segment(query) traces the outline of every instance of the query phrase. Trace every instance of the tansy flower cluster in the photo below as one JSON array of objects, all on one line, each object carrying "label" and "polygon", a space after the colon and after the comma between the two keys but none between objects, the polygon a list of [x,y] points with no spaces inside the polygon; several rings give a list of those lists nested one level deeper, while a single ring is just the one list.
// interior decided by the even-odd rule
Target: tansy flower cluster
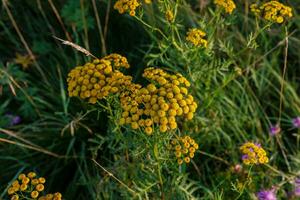
[{"label": "tansy flower cluster", "polygon": [[69,72],[67,80],[68,84],[68,92],[70,97],[74,97],[78,96],[82,99],[88,99],[89,103],[95,104],[99,100],[111,94],[117,93],[131,83],[132,77],[124,75],[124,74],[118,70],[120,67],[129,68],[129,65],[126,58],[121,56],[117,54],[112,54],[101,59],[95,59],[92,63],[87,63],[83,66],[78,66]]},{"label": "tansy flower cluster", "polygon": [[198,148],[198,144],[192,138],[188,136],[184,136],[177,139],[173,139],[171,142],[171,147],[170,145],[171,150],[173,150],[177,160],[177,161],[180,166],[183,162],[188,163],[189,163],[194,156],[195,152]]},{"label": "tansy flower cluster", "polygon": [[39,197],[38,200],[61,200],[62,198],[62,197],[61,193],[57,192],[53,194],[50,194],[52,193],[47,194],[44,196]]},{"label": "tansy flower cluster", "polygon": [[126,57],[120,55],[115,53],[111,53],[113,54],[109,54],[109,55],[104,57],[104,58],[101,59],[104,60],[110,61],[112,66],[116,69],[124,68],[128,69],[130,66],[128,62]]},{"label": "tansy flower cluster", "polygon": [[187,33],[186,40],[190,42],[194,45],[198,47],[205,47],[206,49],[207,45],[207,40],[203,38],[206,36],[206,33],[199,29],[193,28],[194,29],[189,29],[189,31]]},{"label": "tansy flower cluster", "polygon": [[119,13],[122,14],[126,12],[128,12],[131,16],[135,16],[136,12],[135,11],[138,6],[140,6],[140,3],[136,0],[118,0],[114,5],[114,9],[118,10]]},{"label": "tansy flower cluster", "polygon": [[231,14],[236,7],[236,6],[233,0],[214,0],[214,2],[216,5],[225,9],[225,12]]},{"label": "tansy flower cluster", "polygon": [[[119,13],[122,14],[126,13],[127,11],[131,16],[135,16],[136,12],[136,9],[142,4],[137,0],[117,0],[117,1],[114,5],[114,9],[118,10]],[[147,0],[143,1],[147,4],[149,4],[153,2],[150,0]]]},{"label": "tansy flower cluster", "polygon": [[283,23],[285,19],[290,18],[293,16],[292,12],[292,8],[281,3],[277,1],[271,1],[261,5],[253,4],[250,6],[251,10],[255,15],[263,17],[264,19],[272,22],[279,23],[279,24]]},{"label": "tansy flower cluster", "polygon": [[142,75],[150,82],[145,88],[138,84],[132,83],[132,76],[126,76],[117,69],[124,68],[130,68],[126,58],[116,54],[111,54],[101,59],[96,59],[91,63],[87,63],[83,66],[79,66],[73,69],[69,74],[67,79],[69,96],[77,96],[83,99],[88,99],[89,103],[94,103],[110,94],[119,94],[122,110],[122,116],[120,119],[120,125],[128,124],[134,129],[142,128],[147,134],[151,135],[155,124],[159,126],[159,131],[164,132],[177,128],[177,121],[179,117],[189,120],[193,118],[197,105],[193,97],[188,92],[189,82],[180,73],[172,74],[168,73],[161,69],[147,68]]},{"label": "tansy flower cluster", "polygon": [[24,174],[20,174],[16,180],[12,183],[8,189],[7,193],[11,198],[11,200],[27,199],[50,200],[61,200],[62,196],[60,193],[50,194],[45,195],[47,196],[40,196],[40,193],[44,191],[45,187],[44,186],[45,181],[46,183],[46,179],[42,177],[37,177],[36,173],[34,172],[30,172],[26,175]]},{"label": "tansy flower cluster", "polygon": [[120,95],[123,112],[120,121],[120,125],[129,124],[134,129],[143,128],[148,135],[152,134],[154,125],[158,125],[160,132],[164,132],[178,128],[177,122],[179,117],[189,120],[193,118],[197,105],[193,97],[189,94],[187,89],[191,84],[179,73],[173,75],[161,69],[153,68],[151,67],[144,70],[143,77],[152,82],[145,87],[135,84],[131,85],[131,91],[126,91]]},{"label": "tansy flower cluster", "polygon": [[262,148],[260,144],[255,144],[251,142],[247,142],[240,147],[240,151],[241,151],[243,155],[242,156],[243,163],[247,165],[254,164],[263,164],[268,163],[269,160],[264,149]]}]

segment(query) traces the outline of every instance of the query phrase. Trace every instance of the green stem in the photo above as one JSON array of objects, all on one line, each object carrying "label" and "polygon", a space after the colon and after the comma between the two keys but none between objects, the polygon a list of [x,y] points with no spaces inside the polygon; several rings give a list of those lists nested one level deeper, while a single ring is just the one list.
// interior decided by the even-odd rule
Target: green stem
[{"label": "green stem", "polygon": [[158,32],[162,35],[164,39],[168,40],[168,37],[158,28],[152,26],[144,21],[140,18],[136,16],[134,16],[134,18],[147,27],[153,31],[157,31]]}]

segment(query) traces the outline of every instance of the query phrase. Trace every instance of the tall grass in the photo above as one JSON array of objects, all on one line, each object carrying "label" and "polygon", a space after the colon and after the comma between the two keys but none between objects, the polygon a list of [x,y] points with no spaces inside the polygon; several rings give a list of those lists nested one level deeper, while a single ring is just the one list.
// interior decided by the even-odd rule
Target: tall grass
[{"label": "tall grass", "polygon": [[[113,7],[114,1],[77,0],[51,1],[29,0],[31,1],[2,0],[0,16],[0,148],[0,199],[7,199],[7,188],[20,172],[35,171],[47,178],[47,187],[49,191],[60,191],[66,199],[255,199],[255,193],[264,188],[278,187],[278,198],[287,199],[286,191],[293,191],[293,179],[300,175],[300,130],[292,127],[291,119],[300,115],[299,80],[299,10],[300,4],[296,2],[285,2],[293,7],[294,17],[284,25],[268,25],[256,19],[249,11],[249,4],[254,1],[236,1],[237,8],[232,15],[228,15],[217,9],[213,2],[199,1],[172,1],[166,0],[158,6],[158,2],[143,6],[135,17],[119,14]],[[94,59],[52,37],[54,36],[81,46],[99,58],[110,53],[118,53],[127,57],[132,67],[126,73],[132,76],[134,82],[145,83],[141,76],[145,67],[155,66],[181,73],[192,83],[191,91],[198,104],[198,109],[192,121],[183,123],[180,134],[190,134],[197,142],[200,148],[191,164],[179,168],[166,151],[164,142],[172,137],[172,133],[150,137],[126,127],[118,127],[117,120],[120,115],[120,105],[112,98],[92,106],[81,100],[68,97],[66,78],[71,69]],[[242,163],[239,148],[246,141],[260,142],[268,153],[271,162],[264,166],[243,167],[241,172],[234,171],[233,167]],[[196,49],[188,46],[185,40],[185,32],[192,27],[200,27],[206,32],[209,45],[208,49]],[[177,11],[176,21],[170,25],[163,16],[167,7]],[[7,113],[20,116],[23,122],[14,126],[8,126]],[[25,69],[15,59],[17,53],[28,56],[30,66]],[[270,125],[280,124],[282,132],[272,138],[269,133]]]}]

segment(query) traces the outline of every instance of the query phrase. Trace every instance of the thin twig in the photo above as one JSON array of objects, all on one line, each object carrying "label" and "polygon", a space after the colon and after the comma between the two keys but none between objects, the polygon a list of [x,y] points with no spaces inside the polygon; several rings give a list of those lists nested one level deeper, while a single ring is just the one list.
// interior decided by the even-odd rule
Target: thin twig
[{"label": "thin twig", "polygon": [[88,50],[90,49],[89,46],[89,41],[88,32],[87,23],[85,15],[85,13],[84,0],[80,0],[81,15],[83,23],[84,29],[84,33],[85,37],[84,41],[86,49]]},{"label": "thin twig", "polygon": [[70,35],[67,31],[61,18],[58,11],[57,10],[55,6],[52,1],[53,0],[48,0],[48,2],[50,5],[57,19],[63,30],[65,34],[65,35],[69,41],[72,41],[72,39]]},{"label": "thin twig", "polygon": [[10,130],[8,130],[0,128],[0,132],[1,132],[9,136],[17,139],[23,142],[28,144],[29,145],[33,146],[38,147],[38,146],[29,141],[25,139],[20,136],[19,137],[19,133],[16,133]]},{"label": "thin twig", "polygon": [[90,56],[96,59],[98,58],[95,56],[87,50],[84,48],[72,42],[65,40],[59,38],[55,36],[51,36],[54,38],[62,42],[62,44],[64,44],[70,46],[79,51],[83,53],[87,56]]},{"label": "thin twig", "polygon": [[101,54],[102,52],[102,55],[106,55],[106,47],[105,40],[103,34],[101,22],[98,14],[97,6],[95,0],[92,0],[93,7],[95,15],[97,26],[100,36],[102,50]]},{"label": "thin twig", "polygon": [[24,144],[10,140],[2,138],[0,138],[0,142],[4,142],[7,143],[12,144],[23,147],[33,150],[49,155],[57,158],[65,158],[65,156],[56,154],[57,153],[54,153],[40,147],[31,146],[26,144]]},{"label": "thin twig", "polygon": [[104,171],[111,177],[121,184],[123,186],[129,190],[127,191],[129,191],[135,195],[138,194],[123,182],[113,175],[112,173],[107,170],[94,159],[91,159],[92,161]]},{"label": "thin twig", "polygon": [[106,11],[105,23],[104,30],[104,39],[105,41],[107,37],[108,27],[109,17],[111,4],[111,0],[108,0],[108,3]]},{"label": "thin twig", "polygon": [[11,12],[7,4],[6,0],[2,0],[3,4],[4,7],[14,28],[18,35],[27,52],[31,58],[31,60],[32,58],[37,69],[41,75],[44,81],[49,85],[50,85],[44,73],[39,65],[36,60],[36,58],[30,48],[28,44],[22,34]]},{"label": "thin twig", "polygon": [[220,161],[227,165],[230,165],[229,162],[219,157],[205,152],[200,150],[197,150],[198,152],[202,154],[212,158]]},{"label": "thin twig", "polygon": [[281,81],[280,96],[279,114],[279,119],[278,124],[281,120],[282,110],[283,105],[283,101],[284,93],[283,95],[284,89],[284,81],[286,73],[287,65],[288,49],[288,37],[289,39],[287,27],[285,27],[285,31],[286,35],[285,39],[285,43],[284,60],[284,65],[282,77]]},{"label": "thin twig", "polygon": [[[285,27],[285,35],[286,35],[285,39],[285,43],[284,60],[284,65],[281,82],[280,95],[279,113],[278,125],[280,123],[281,119],[283,104],[283,100],[284,96],[283,91],[284,93],[284,83],[287,67],[288,48],[288,37],[289,39],[287,27]],[[278,137],[276,135],[276,140],[278,144],[283,155],[285,161],[288,168],[289,172],[291,172],[291,168],[286,155],[284,151],[283,145],[281,143]]]}]

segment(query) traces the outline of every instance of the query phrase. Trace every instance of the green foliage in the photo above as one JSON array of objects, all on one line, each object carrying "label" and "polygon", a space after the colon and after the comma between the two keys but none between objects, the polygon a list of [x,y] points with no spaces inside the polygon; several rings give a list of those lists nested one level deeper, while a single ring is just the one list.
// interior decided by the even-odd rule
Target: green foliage
[{"label": "green foliage", "polygon": [[78,31],[82,31],[86,28],[89,30],[94,28],[95,21],[91,15],[89,15],[89,7],[83,7],[83,5],[88,5],[84,3],[82,3],[78,0],[76,1],[70,0],[66,2],[61,11],[61,15],[67,24],[72,27],[72,26],[76,27]]},{"label": "green foliage", "polygon": [[[0,144],[0,199],[8,199],[7,192],[8,185],[22,172],[34,171],[47,178],[47,192],[60,191],[65,199],[224,199],[255,199],[255,194],[260,190],[276,186],[278,199],[289,199],[284,191],[293,191],[293,180],[299,175],[300,155],[300,130],[293,127],[291,119],[300,115],[299,81],[299,14],[299,2],[291,2],[295,17],[281,25],[268,23],[252,14],[249,9],[249,4],[255,1],[236,1],[237,9],[230,15],[217,8],[212,1],[154,1],[150,4],[142,3],[134,17],[113,10],[114,1],[93,1],[79,0],[57,1],[18,1],[2,1],[0,16]],[[199,105],[192,121],[182,121],[176,131],[161,133],[157,130],[150,137],[140,130],[134,130],[127,126],[120,126],[118,122],[122,112],[118,96],[113,95],[92,105],[78,98],[69,98],[66,79],[71,69],[93,59],[51,37],[54,36],[71,41],[87,49],[97,57],[111,53],[119,53],[127,57],[132,68],[123,72],[132,76],[135,83],[146,84],[141,75],[144,68],[152,66],[183,74],[191,83],[190,91]],[[189,134],[200,146],[191,163],[178,166],[173,152],[167,148],[172,138]],[[242,164],[239,148],[246,140],[261,143],[268,153],[270,163],[263,166],[246,166]],[[191,28],[199,28],[206,32],[207,48],[195,47],[186,41],[186,33]],[[16,55],[29,56],[35,55],[28,68],[24,69],[21,63],[16,62]],[[278,123],[281,128],[281,133],[273,137],[269,133],[269,127]],[[7,114],[21,117],[21,123],[13,126]],[[165,12],[169,9],[174,12],[175,19],[170,23],[165,17]]]}]

